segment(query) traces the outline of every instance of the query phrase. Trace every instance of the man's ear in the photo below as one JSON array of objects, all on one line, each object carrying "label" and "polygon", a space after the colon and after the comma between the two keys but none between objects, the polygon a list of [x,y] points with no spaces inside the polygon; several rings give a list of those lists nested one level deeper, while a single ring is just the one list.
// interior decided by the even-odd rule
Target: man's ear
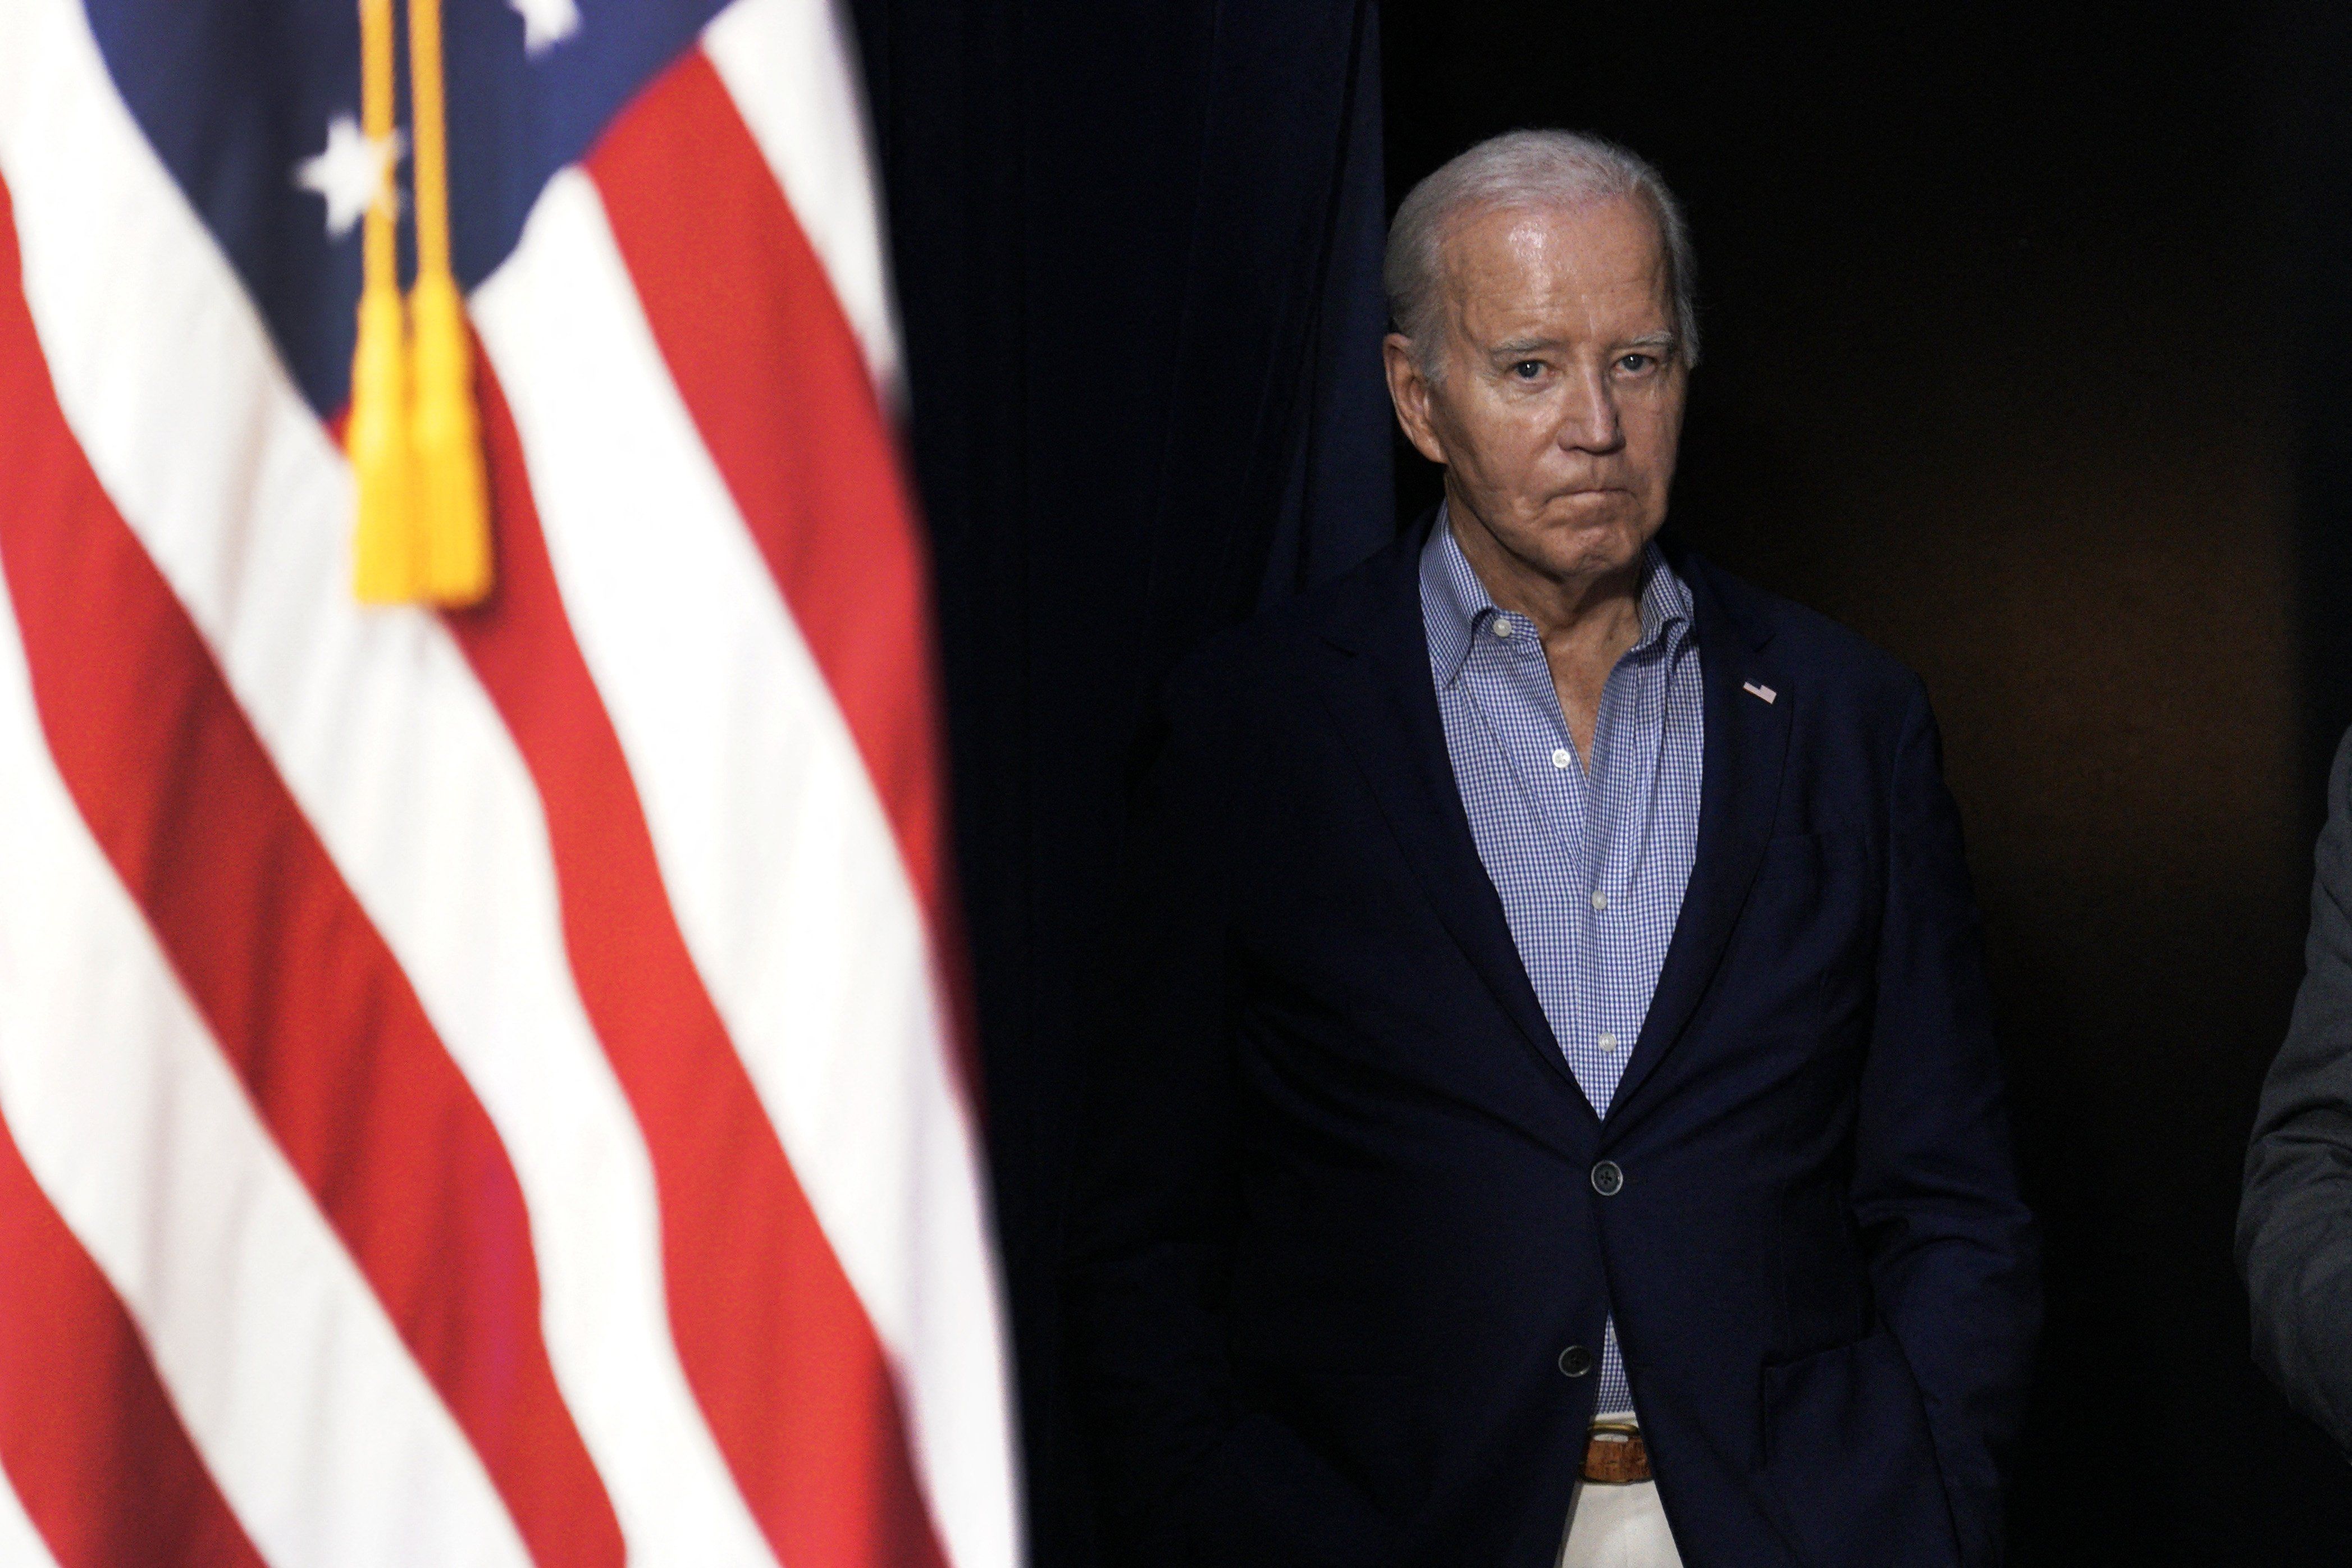
[{"label": "man's ear", "polygon": [[1401,426],[1416,450],[1433,462],[1443,465],[1448,461],[1432,417],[1433,387],[1414,359],[1411,339],[1391,331],[1383,340],[1384,368],[1391,395]]}]

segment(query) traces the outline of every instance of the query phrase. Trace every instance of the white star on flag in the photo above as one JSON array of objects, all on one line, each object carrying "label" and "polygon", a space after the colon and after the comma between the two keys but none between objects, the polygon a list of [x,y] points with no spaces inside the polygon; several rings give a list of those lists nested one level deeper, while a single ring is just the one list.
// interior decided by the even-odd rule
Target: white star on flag
[{"label": "white star on flag", "polygon": [[578,29],[581,20],[575,0],[509,0],[509,6],[523,19],[525,26],[525,47],[528,55],[536,56],[571,36]]},{"label": "white star on flag", "polygon": [[392,185],[393,171],[405,152],[404,138],[396,131],[382,142],[363,135],[353,117],[338,114],[330,124],[325,150],[298,166],[296,183],[322,196],[326,204],[326,227],[331,237],[339,239],[349,234],[374,202],[384,196],[397,204],[398,194]]}]

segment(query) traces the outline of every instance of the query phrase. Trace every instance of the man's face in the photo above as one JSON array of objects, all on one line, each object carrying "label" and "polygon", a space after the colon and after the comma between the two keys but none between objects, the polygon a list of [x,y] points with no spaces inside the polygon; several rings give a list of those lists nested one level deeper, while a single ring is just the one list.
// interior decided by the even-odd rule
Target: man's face
[{"label": "man's face", "polygon": [[1407,434],[1423,455],[1447,466],[1449,494],[1513,557],[1541,576],[1565,582],[1629,569],[1664,520],[1688,376],[1675,344],[1668,271],[1656,221],[1646,202],[1629,196],[1578,207],[1477,212],[1455,219],[1444,242],[1442,278],[1444,331],[1435,379],[1422,375],[1404,339],[1391,334],[1386,348],[1391,389]]}]

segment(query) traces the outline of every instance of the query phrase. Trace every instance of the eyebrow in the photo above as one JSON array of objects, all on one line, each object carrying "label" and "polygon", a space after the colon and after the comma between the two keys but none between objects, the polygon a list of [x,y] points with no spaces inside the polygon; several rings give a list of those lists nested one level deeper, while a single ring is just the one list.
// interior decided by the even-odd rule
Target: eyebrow
[{"label": "eyebrow", "polygon": [[[1526,355],[1558,347],[1560,340],[1549,339],[1517,339],[1496,344],[1489,351],[1496,358]],[[1624,340],[1620,346],[1625,349],[1672,350],[1679,340],[1675,332],[1667,329]]]}]

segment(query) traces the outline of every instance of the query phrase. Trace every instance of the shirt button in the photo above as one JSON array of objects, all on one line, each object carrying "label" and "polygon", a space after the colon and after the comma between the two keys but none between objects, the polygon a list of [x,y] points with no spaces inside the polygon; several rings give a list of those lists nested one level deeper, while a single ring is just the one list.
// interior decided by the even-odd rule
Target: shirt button
[{"label": "shirt button", "polygon": [[1570,752],[1564,747],[1555,749],[1550,757],[1555,768],[1564,769],[1570,767],[1573,759]]},{"label": "shirt button", "polygon": [[1591,907],[1597,912],[1606,910],[1609,901],[1605,892],[1597,890],[1591,894]]},{"label": "shirt button", "polygon": [[1613,1052],[1618,1047],[1618,1038],[1612,1033],[1603,1033],[1598,1038],[1599,1048],[1604,1051]]},{"label": "shirt button", "polygon": [[1591,1373],[1593,1358],[1591,1353],[1582,1345],[1570,1345],[1562,1351],[1557,1361],[1561,1374],[1570,1378],[1580,1378]]},{"label": "shirt button", "polygon": [[1492,622],[1494,636],[1506,640],[1513,634],[1513,627],[1508,620],[1498,614]]},{"label": "shirt button", "polygon": [[1613,1162],[1605,1160],[1593,1166],[1591,1176],[1591,1186],[1601,1197],[1613,1197],[1622,1189],[1625,1178],[1621,1167]]}]

